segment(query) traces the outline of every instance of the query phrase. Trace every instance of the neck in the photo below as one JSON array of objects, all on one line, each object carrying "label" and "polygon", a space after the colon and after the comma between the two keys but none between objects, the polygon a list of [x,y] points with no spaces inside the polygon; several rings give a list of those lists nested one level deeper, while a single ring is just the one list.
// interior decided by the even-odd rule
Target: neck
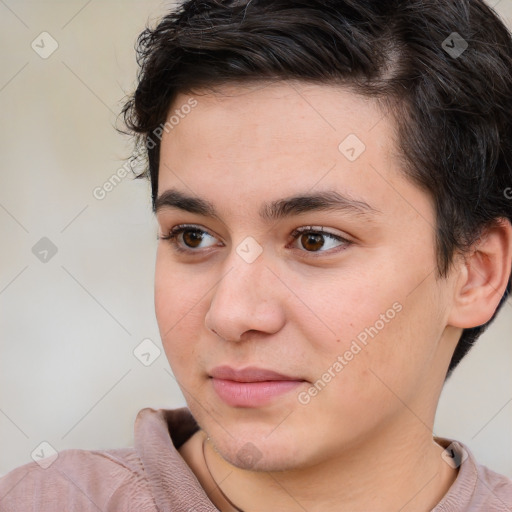
[{"label": "neck", "polygon": [[408,432],[407,436],[396,436],[396,429],[381,430],[378,436],[374,433],[367,439],[317,465],[283,472],[257,472],[240,469],[231,465],[217,453],[209,442],[205,442],[205,455],[207,459],[207,470],[226,498],[217,495],[217,505],[223,512],[241,510],[248,512],[271,510],[325,512],[343,509],[357,511],[371,510],[381,512],[395,511],[408,512],[430,511],[438,503],[454,481],[456,473],[441,457],[443,448],[434,442],[430,431],[414,417],[401,432]]}]

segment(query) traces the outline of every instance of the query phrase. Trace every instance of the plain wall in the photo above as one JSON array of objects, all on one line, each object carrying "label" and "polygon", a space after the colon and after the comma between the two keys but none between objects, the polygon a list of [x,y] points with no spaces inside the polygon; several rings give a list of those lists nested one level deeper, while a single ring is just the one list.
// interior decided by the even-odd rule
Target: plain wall
[{"label": "plain wall", "polygon": [[[149,183],[127,176],[101,200],[92,194],[122,168],[131,151],[131,143],[113,129],[125,95],[134,88],[136,70],[134,41],[149,19],[155,20],[172,4],[153,0],[21,1],[0,2],[0,37],[1,45],[0,94],[1,127],[0,230],[1,236],[0,287],[0,475],[31,460],[31,453],[44,440],[60,451],[67,448],[106,449],[131,445],[135,414],[144,407],[171,408],[186,405],[163,353],[147,368],[132,353],[145,338],[161,348],[153,303],[153,283],[157,228],[151,212]],[[434,434],[467,442],[480,462],[512,478],[512,304],[509,300],[496,321],[446,384],[439,407]],[[512,27],[512,0],[491,2]],[[59,46],[49,58],[43,58],[30,46],[34,40],[39,52],[49,51],[52,41],[41,33],[47,31]],[[40,251],[54,246],[58,251],[45,262],[32,251],[35,245]]]}]

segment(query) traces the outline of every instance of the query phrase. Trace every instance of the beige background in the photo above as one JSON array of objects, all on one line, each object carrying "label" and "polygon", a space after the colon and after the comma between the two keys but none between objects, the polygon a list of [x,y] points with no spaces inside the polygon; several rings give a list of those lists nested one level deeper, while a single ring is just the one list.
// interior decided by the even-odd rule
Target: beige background
[{"label": "beige background", "polygon": [[[151,215],[149,183],[125,178],[100,201],[92,193],[121,168],[132,147],[113,128],[124,95],[135,84],[134,40],[146,23],[164,13],[171,3],[148,0],[76,0],[58,1],[0,0],[0,107],[1,117],[0,232],[2,237],[0,271],[0,474],[31,460],[31,454],[44,440],[60,451],[67,448],[104,449],[131,445],[134,416],[142,407],[175,407],[185,405],[163,353],[149,366],[144,366],[132,352],[146,338],[161,348],[153,306],[153,272],[156,243],[156,223]],[[445,387],[439,409],[434,433],[468,443],[480,462],[512,478],[512,304],[509,300],[494,326],[485,334]],[[31,250],[42,237],[47,237],[58,250],[45,264]],[[512,27],[512,0],[492,1],[499,13]],[[40,33],[47,31],[59,46],[49,58],[42,59],[30,45],[35,40],[40,52],[51,49],[51,40]]]}]

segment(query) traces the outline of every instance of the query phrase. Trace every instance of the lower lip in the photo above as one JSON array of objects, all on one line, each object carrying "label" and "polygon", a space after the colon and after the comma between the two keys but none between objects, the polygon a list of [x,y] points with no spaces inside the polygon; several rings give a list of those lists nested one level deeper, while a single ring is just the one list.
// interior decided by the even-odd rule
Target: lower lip
[{"label": "lower lip", "polygon": [[221,399],[227,404],[234,407],[256,407],[268,404],[276,397],[286,393],[296,388],[304,382],[302,381],[289,381],[291,380],[277,381],[247,382],[238,382],[224,379],[212,378],[213,388]]}]

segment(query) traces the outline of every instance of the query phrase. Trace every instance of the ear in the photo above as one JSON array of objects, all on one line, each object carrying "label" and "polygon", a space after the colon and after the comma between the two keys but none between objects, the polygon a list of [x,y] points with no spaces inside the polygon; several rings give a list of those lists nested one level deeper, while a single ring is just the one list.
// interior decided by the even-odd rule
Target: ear
[{"label": "ear", "polygon": [[512,271],[512,225],[508,219],[498,219],[496,223],[484,230],[467,255],[463,257],[464,262],[460,264],[457,282],[454,292],[452,309],[448,318],[448,325],[461,328],[469,328],[483,325],[491,319],[506,289]]}]

